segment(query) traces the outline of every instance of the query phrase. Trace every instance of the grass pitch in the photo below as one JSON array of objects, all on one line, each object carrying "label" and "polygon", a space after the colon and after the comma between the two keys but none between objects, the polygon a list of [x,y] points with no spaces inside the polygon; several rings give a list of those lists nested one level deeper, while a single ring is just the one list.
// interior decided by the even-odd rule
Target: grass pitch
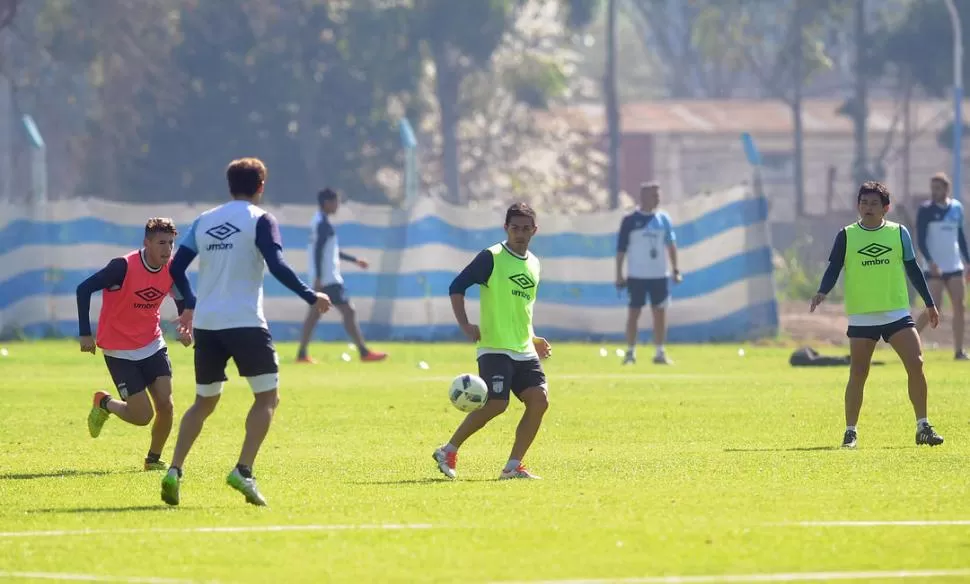
[{"label": "grass pitch", "polygon": [[[458,459],[459,481],[442,480],[430,452],[448,438],[462,416],[446,400],[448,380],[475,367],[473,347],[453,345],[390,345],[388,363],[342,362],[346,344],[314,345],[318,366],[293,365],[294,346],[281,344],[283,401],[254,471],[271,507],[255,509],[223,483],[238,454],[251,393],[233,371],[220,404],[186,463],[181,508],[169,509],[159,499],[160,474],[140,471],[149,429],[129,426],[112,416],[98,440],[89,438],[85,422],[93,390],[111,385],[102,358],[79,353],[74,342],[9,344],[0,369],[0,577],[27,580],[100,578],[105,581],[342,582],[475,582],[644,578],[643,582],[722,582],[725,575],[770,575],[769,580],[860,578],[872,582],[907,576],[916,581],[946,581],[970,580],[970,396],[967,363],[954,363],[949,352],[929,352],[930,418],[947,442],[935,449],[914,446],[915,422],[906,395],[904,371],[888,348],[876,354],[890,364],[872,369],[855,452],[838,450],[843,429],[842,394],[847,368],[793,369],[786,364],[789,349],[727,346],[673,346],[674,367],[621,367],[614,353],[602,359],[599,345],[558,345],[547,365],[552,406],[526,464],[545,480],[497,482],[522,407],[518,404],[464,446]],[[194,396],[191,351],[175,344],[176,423]],[[888,522],[875,524],[823,525],[817,522]],[[163,457],[170,459],[174,432]]]}]

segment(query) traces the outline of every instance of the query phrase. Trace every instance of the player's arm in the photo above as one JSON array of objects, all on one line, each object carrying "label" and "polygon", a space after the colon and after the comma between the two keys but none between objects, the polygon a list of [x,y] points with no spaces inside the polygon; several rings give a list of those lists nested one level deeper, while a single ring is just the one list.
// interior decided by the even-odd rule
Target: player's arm
[{"label": "player's arm", "polygon": [[169,267],[169,273],[173,280],[174,287],[181,298],[182,306],[179,310],[180,316],[189,310],[188,317],[194,311],[196,304],[196,299],[190,283],[187,277],[187,269],[198,254],[196,239],[196,230],[198,223],[197,218],[182,239]]},{"label": "player's arm", "polygon": [[78,312],[78,328],[82,351],[94,353],[95,349],[90,320],[90,311],[91,297],[94,293],[105,289],[122,286],[127,272],[127,264],[124,258],[114,258],[103,268],[80,283],[76,289],[76,300]]},{"label": "player's arm", "polygon": [[917,243],[920,252],[927,264],[932,264],[933,260],[930,254],[927,243],[928,235],[928,229],[931,217],[930,207],[926,206],[921,206],[917,213]]},{"label": "player's arm", "polygon": [[256,223],[256,245],[262,255],[271,274],[281,283],[300,297],[311,306],[316,305],[321,296],[326,300],[329,309],[329,300],[325,295],[314,292],[295,272],[284,260],[282,241],[278,224],[275,218],[267,212]]},{"label": "player's arm", "polygon": [[927,308],[935,308],[935,304],[927,285],[925,277],[916,260],[915,252],[910,234],[905,226],[900,226],[900,235],[902,242],[904,266],[908,277],[913,286],[922,299]]},{"label": "player's arm", "polygon": [[668,253],[675,282],[681,281],[681,276],[678,264],[678,257],[676,241],[676,237],[672,226],[672,222],[669,216],[665,214],[663,215],[665,230],[665,245]]},{"label": "player's arm", "polygon": [[817,292],[811,302],[810,311],[814,311],[817,306],[821,303],[834,287],[844,266],[846,245],[847,240],[845,230],[841,229],[836,237],[832,249],[829,255],[829,263],[823,275]]},{"label": "player's arm", "polygon": [[621,288],[626,285],[626,281],[623,275],[623,267],[628,249],[633,223],[629,215],[622,220],[617,239],[616,266],[616,287]]},{"label": "player's arm", "polygon": [[960,216],[958,224],[957,239],[960,253],[966,266],[970,267],[970,249],[968,249],[965,233],[963,226],[964,224],[963,210],[962,205],[959,208]]},{"label": "player's arm", "polygon": [[323,251],[327,240],[332,234],[332,230],[326,220],[321,220],[316,227],[316,235],[312,252],[312,262],[313,272],[311,276],[314,288],[320,288],[322,284],[322,265]]},{"label": "player's arm", "polygon": [[449,287],[449,293],[454,315],[459,326],[466,335],[473,341],[478,341],[480,337],[480,332],[477,326],[470,323],[468,317],[465,304],[465,295],[469,287],[477,284],[483,286],[487,284],[494,267],[494,257],[488,250],[483,250],[458,274]]}]

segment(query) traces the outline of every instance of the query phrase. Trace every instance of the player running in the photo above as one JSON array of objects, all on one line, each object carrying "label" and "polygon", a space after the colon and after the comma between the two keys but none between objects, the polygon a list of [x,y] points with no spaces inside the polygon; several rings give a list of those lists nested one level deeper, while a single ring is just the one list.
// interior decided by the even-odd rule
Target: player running
[{"label": "player running", "polygon": [[[97,346],[102,349],[106,365],[120,397],[116,399],[104,391],[95,392],[87,423],[90,435],[95,439],[112,413],[131,425],[144,426],[154,420],[150,446],[144,462],[144,470],[164,470],[167,466],[161,459],[161,453],[171,432],[173,416],[172,369],[160,324],[161,302],[173,291],[173,277],[170,272],[170,262],[177,230],[170,218],[151,218],[145,225],[143,248],[113,259],[102,269],[79,284],[76,291],[80,348],[82,352],[96,353]],[[91,295],[103,290],[96,340],[92,335],[90,317]],[[175,283],[182,291],[181,297],[190,292],[187,279]],[[185,347],[191,345],[191,335],[181,333],[180,340]],[[181,301],[176,300],[177,310],[182,311]]]},{"label": "player running", "polygon": [[[508,462],[500,473],[499,479],[538,479],[521,462],[536,436],[548,406],[547,380],[539,360],[551,356],[551,345],[543,338],[535,336],[532,323],[533,309],[540,280],[540,262],[528,249],[529,242],[537,230],[535,211],[524,203],[515,203],[507,209],[504,226],[508,240],[483,250],[454,280],[449,289],[453,311],[463,333],[471,340],[478,343],[477,357],[480,377],[491,387],[491,393],[483,408],[467,415],[447,444],[435,450],[433,457],[440,471],[451,480],[456,477],[457,449],[470,437],[507,409],[511,391],[525,406]],[[480,285],[480,326],[470,323],[465,308],[465,291],[474,284]]]},{"label": "player running", "polygon": [[[918,247],[927,264],[925,274],[933,298],[942,299],[945,290],[949,294],[953,310],[954,359],[964,361],[970,359],[964,349],[965,308],[964,304],[966,288],[965,277],[969,275],[970,257],[963,228],[964,215],[961,203],[950,198],[950,181],[945,173],[937,173],[930,181],[931,199],[920,207],[917,216],[917,231]],[[917,330],[921,332],[928,322],[928,316],[925,312],[917,320]]]},{"label": "player running", "polygon": [[945,440],[936,433],[927,418],[927,384],[923,369],[923,360],[920,338],[911,315],[906,275],[923,300],[929,321],[934,328],[939,325],[939,314],[917,263],[910,234],[904,226],[884,219],[890,205],[890,193],[886,186],[879,182],[867,181],[860,186],[857,199],[860,221],[844,228],[837,234],[818,292],[811,301],[810,311],[814,311],[836,284],[841,270],[845,268],[844,291],[849,324],[847,332],[850,343],[850,372],[845,394],[846,428],[842,444],[843,448],[855,448],[857,441],[857,425],[863,400],[863,393],[874,349],[880,338],[889,343],[899,356],[907,372],[909,396],[917,419],[916,444],[940,445]]},{"label": "player running", "polygon": [[[666,327],[666,311],[670,301],[669,286],[670,278],[676,284],[683,280],[678,269],[676,241],[671,219],[667,213],[658,209],[660,197],[660,186],[655,183],[645,183],[640,188],[640,206],[632,213],[623,218],[618,236],[616,260],[616,285],[618,290],[625,288],[629,291],[629,305],[626,329],[627,350],[623,361],[623,365],[636,363],[636,348],[641,311],[649,294],[653,323],[653,337],[656,350],[653,362],[657,364],[672,364],[665,351]],[[623,274],[624,259],[628,264],[627,278]]]},{"label": "player running", "polygon": [[161,484],[161,498],[169,505],[179,505],[182,466],[207,418],[214,410],[222,392],[227,362],[232,358],[240,375],[246,378],[254,394],[254,402],[247,417],[245,438],[237,465],[227,476],[227,483],[245,496],[247,502],[261,506],[266,504],[252,475],[252,468],[259,449],[269,429],[278,401],[278,358],[263,310],[263,263],[281,283],[323,313],[331,307],[326,294],[313,292],[284,261],[279,226],[272,215],[259,207],[264,191],[267,167],[256,158],[243,158],[230,163],[226,172],[229,190],[233,200],[203,213],[195,221],[181,243],[172,264],[171,271],[176,278],[181,277],[195,257],[199,256],[198,299],[188,290],[185,309],[180,318],[180,328],[195,331],[195,354],[196,400],[183,416],[171,465]]},{"label": "player running", "polygon": [[[361,361],[368,362],[382,361],[388,357],[386,353],[370,350],[366,345],[358,322],[356,310],[345,291],[339,265],[340,260],[352,262],[362,269],[367,269],[369,265],[366,261],[340,251],[336,233],[329,219],[339,210],[340,200],[336,192],[328,188],[318,193],[318,201],[319,209],[312,222],[309,248],[310,266],[314,290],[324,292],[341,314],[344,328],[357,347]],[[320,315],[319,311],[311,307],[305,320],[296,361],[304,363],[314,363],[313,359],[308,356],[307,349]]]}]

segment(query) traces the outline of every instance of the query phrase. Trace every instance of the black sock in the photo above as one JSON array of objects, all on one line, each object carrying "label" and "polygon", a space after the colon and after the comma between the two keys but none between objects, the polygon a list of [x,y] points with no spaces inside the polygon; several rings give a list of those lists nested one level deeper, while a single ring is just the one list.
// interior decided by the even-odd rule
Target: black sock
[{"label": "black sock", "polygon": [[358,349],[359,353],[361,357],[365,357],[370,353],[369,349],[365,346],[359,346]]},{"label": "black sock", "polygon": [[111,399],[112,399],[111,396],[106,394],[104,397],[102,397],[99,403],[99,407],[104,410],[109,411],[108,410],[107,406]]},{"label": "black sock", "polygon": [[239,472],[244,478],[252,478],[252,472],[251,467],[241,464],[237,464],[236,468]]},{"label": "black sock", "polygon": [[159,462],[161,458],[161,455],[149,451],[146,457],[146,462]]},{"label": "black sock", "polygon": [[302,359],[306,358],[307,354],[307,349],[298,349],[297,359]]}]

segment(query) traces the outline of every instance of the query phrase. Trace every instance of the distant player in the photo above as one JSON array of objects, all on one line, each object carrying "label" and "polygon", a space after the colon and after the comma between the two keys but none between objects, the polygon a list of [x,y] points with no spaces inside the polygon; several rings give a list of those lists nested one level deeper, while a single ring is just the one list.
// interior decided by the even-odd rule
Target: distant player
[{"label": "distant player", "polygon": [[[955,359],[961,361],[970,359],[964,349],[965,307],[966,277],[970,276],[970,257],[963,228],[964,218],[963,208],[960,202],[950,198],[950,181],[945,173],[937,173],[930,181],[931,199],[920,207],[917,217],[917,236],[919,249],[926,263],[925,275],[930,292],[935,299],[942,299],[945,290],[949,294],[953,308],[953,332]],[[928,314],[924,313],[917,319],[917,330],[921,332],[928,322]]]},{"label": "distant player", "polygon": [[[449,290],[454,314],[463,333],[477,344],[479,375],[491,389],[485,407],[467,415],[447,444],[435,450],[433,457],[440,471],[451,480],[456,477],[457,450],[464,442],[507,408],[511,391],[525,406],[508,462],[499,475],[500,479],[538,479],[521,462],[536,436],[548,406],[547,380],[539,360],[551,356],[551,346],[544,338],[535,336],[533,328],[533,308],[540,279],[540,262],[528,249],[529,242],[537,230],[536,215],[533,209],[521,202],[508,207],[505,219],[507,240],[484,250],[454,279]],[[465,291],[474,284],[480,285],[480,325],[470,324],[465,307]]]},{"label": "distant player", "polygon": [[180,244],[171,268],[174,278],[182,277],[196,255],[199,259],[197,301],[189,289],[179,327],[195,332],[195,354],[196,400],[183,416],[171,465],[162,482],[161,498],[170,505],[178,505],[183,464],[206,419],[215,409],[227,379],[225,370],[229,359],[233,359],[239,374],[247,380],[254,394],[254,402],[246,420],[246,434],[237,465],[227,477],[227,483],[245,496],[248,503],[261,506],[266,504],[253,477],[252,468],[259,449],[269,429],[278,401],[278,358],[263,310],[263,271],[265,265],[273,276],[312,306],[324,312],[330,308],[329,297],[312,291],[283,260],[281,237],[276,219],[257,205],[262,201],[267,169],[259,159],[243,158],[230,163],[226,172],[231,201],[204,213],[197,218]]},{"label": "distant player", "polygon": [[[177,231],[174,223],[168,218],[151,218],[145,225],[143,248],[111,260],[105,267],[82,282],[76,290],[80,347],[82,352],[96,353],[96,346],[102,349],[106,365],[121,399],[115,399],[107,392],[99,391],[94,394],[93,405],[88,417],[89,434],[96,439],[112,413],[131,425],[146,426],[154,419],[151,442],[144,464],[144,470],[163,470],[167,467],[161,459],[162,451],[170,434],[173,421],[172,368],[160,325],[161,302],[173,291],[173,280],[169,268]],[[90,314],[91,295],[103,290],[96,338],[92,337]],[[184,333],[179,340],[186,346],[191,345],[191,337]],[[184,280],[178,284],[186,294],[188,282]],[[181,313],[181,303],[176,299],[176,304]]]},{"label": "distant player", "polygon": [[[675,285],[683,280],[678,269],[676,239],[671,219],[667,213],[658,209],[660,198],[660,187],[655,183],[646,183],[640,187],[640,206],[632,213],[624,217],[619,230],[616,259],[616,285],[618,289],[627,289],[629,293],[629,304],[626,328],[626,339],[629,344],[622,364],[632,364],[636,362],[636,350],[641,312],[649,297],[653,321],[653,337],[656,350],[653,362],[657,364],[672,364],[665,351],[666,327],[666,311],[670,301],[669,284],[671,277]],[[623,274],[625,260],[628,266],[626,278]]]},{"label": "distant player", "polygon": [[[369,265],[366,261],[340,251],[336,232],[329,220],[339,209],[340,199],[336,192],[328,188],[317,194],[319,209],[312,222],[309,249],[310,269],[314,290],[324,292],[341,314],[344,328],[357,347],[361,360],[367,362],[382,361],[388,356],[384,353],[370,350],[366,345],[359,325],[356,311],[345,290],[339,264],[340,260],[352,262],[362,269],[367,269]],[[297,362],[314,363],[313,359],[308,356],[307,349],[321,312],[311,306],[304,324],[297,358]]]},{"label": "distant player", "polygon": [[860,221],[843,228],[836,237],[818,292],[811,301],[810,311],[814,311],[836,284],[841,270],[845,268],[844,291],[849,324],[847,334],[850,344],[850,372],[845,394],[846,428],[842,444],[843,448],[855,448],[857,441],[857,425],[863,400],[863,393],[874,350],[880,338],[889,343],[899,356],[907,372],[909,396],[917,419],[916,444],[940,445],[945,439],[936,433],[927,418],[927,384],[923,369],[923,360],[920,338],[910,313],[907,276],[924,301],[929,321],[934,328],[939,325],[939,314],[915,258],[915,253],[909,232],[904,226],[885,220],[890,204],[890,193],[886,186],[879,182],[869,181],[861,185],[857,198]]}]

